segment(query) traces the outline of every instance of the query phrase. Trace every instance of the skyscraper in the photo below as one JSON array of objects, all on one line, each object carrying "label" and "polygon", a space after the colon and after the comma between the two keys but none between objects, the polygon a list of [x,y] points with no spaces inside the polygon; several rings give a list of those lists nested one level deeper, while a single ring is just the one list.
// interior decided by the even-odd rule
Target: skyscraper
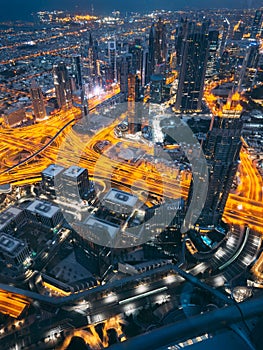
[{"label": "skyscraper", "polygon": [[189,113],[194,112],[201,111],[205,76],[208,57],[209,39],[208,32],[209,22],[204,22],[201,26],[193,22],[188,22],[186,30],[187,33],[183,39],[181,52],[179,80],[175,106],[177,111]]},{"label": "skyscraper", "polygon": [[211,30],[210,32],[209,30],[209,52],[207,65],[206,74],[206,78],[210,78],[217,73],[217,64],[218,56],[217,58],[219,39],[219,31],[215,30]]},{"label": "skyscraper", "polygon": [[111,70],[112,80],[115,82],[117,82],[117,54],[116,41],[109,41],[108,44],[108,55],[110,70]]},{"label": "skyscraper", "polygon": [[151,76],[150,91],[150,101],[153,103],[161,103],[163,102],[164,94],[165,76],[160,74],[155,74]]},{"label": "skyscraper", "polygon": [[209,181],[207,197],[203,210],[198,220],[199,226],[209,227],[213,227],[220,223],[233,180],[237,170],[240,150],[242,145],[241,141],[242,121],[240,117],[242,109],[239,103],[239,94],[235,93],[228,101],[227,104],[222,107],[218,114],[219,116],[213,117],[211,124],[203,149],[209,170]]},{"label": "skyscraper", "polygon": [[167,56],[167,50],[166,27],[161,18],[159,18],[158,22],[152,24],[149,37],[149,77],[154,73],[161,73],[165,71],[166,62]]},{"label": "skyscraper", "polygon": [[36,119],[43,119],[46,115],[45,103],[43,97],[41,89],[37,84],[35,80],[33,80],[31,86],[30,92],[33,106],[34,117],[35,115]]},{"label": "skyscraper", "polygon": [[72,97],[70,81],[68,73],[67,68],[64,62],[58,62],[60,63],[54,65],[53,68],[53,75],[56,94],[56,96],[59,108],[63,109],[67,109],[71,107],[72,101]]},{"label": "skyscraper", "polygon": [[73,77],[75,81],[76,89],[78,90],[82,89],[82,80],[81,63],[81,56],[79,55],[74,55],[72,58],[72,71]]},{"label": "skyscraper", "polygon": [[125,96],[126,99],[128,96],[128,76],[133,72],[132,63],[132,54],[128,53],[126,54],[121,56],[120,59],[119,68],[120,86],[120,90]]},{"label": "skyscraper", "polygon": [[226,17],[223,22],[222,27],[219,34],[220,38],[219,43],[219,54],[220,58],[222,56],[224,52],[226,47],[226,43],[230,33],[230,27],[231,29],[230,23]]},{"label": "skyscraper", "polygon": [[94,80],[95,80],[95,76],[98,75],[97,63],[98,61],[98,45],[97,41],[94,41],[91,33],[89,33],[89,37],[87,51],[87,57],[88,75]]}]

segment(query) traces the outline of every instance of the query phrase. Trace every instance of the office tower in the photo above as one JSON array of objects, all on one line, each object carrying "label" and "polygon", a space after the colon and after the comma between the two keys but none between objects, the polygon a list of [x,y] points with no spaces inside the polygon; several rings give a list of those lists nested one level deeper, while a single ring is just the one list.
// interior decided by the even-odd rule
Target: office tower
[{"label": "office tower", "polygon": [[219,31],[215,30],[210,30],[208,36],[209,42],[208,57],[206,73],[206,77],[209,78],[216,74],[217,72],[218,55],[219,39]]},{"label": "office tower", "polygon": [[133,70],[132,69],[132,54],[127,54],[121,56],[120,59],[119,68],[120,92],[124,94],[126,99],[127,99],[128,95],[128,78],[129,74],[131,74]]},{"label": "office tower", "polygon": [[209,33],[208,38],[209,36],[209,49],[206,73],[206,78],[210,78],[216,74],[217,72],[217,66],[218,56],[217,58],[219,39],[219,31],[215,30],[210,30]]},{"label": "office tower", "polygon": [[254,81],[257,71],[258,64],[259,60],[259,49],[260,49],[259,45],[255,42],[253,42],[247,47],[245,56],[242,63],[241,68],[238,75],[237,83],[238,87],[238,91],[242,92],[242,86],[248,87],[252,87],[254,85]]},{"label": "office tower", "polygon": [[234,72],[234,67],[231,56],[230,57],[229,51],[224,51],[224,52],[221,57],[219,63],[219,75],[220,79],[228,78],[231,77]]},{"label": "office tower", "polygon": [[117,82],[117,56],[116,41],[112,41],[108,42],[108,57],[109,65],[111,72],[112,77],[112,81]]},{"label": "office tower", "polygon": [[161,73],[165,72],[166,67],[167,51],[166,27],[161,18],[159,18],[158,22],[152,24],[149,37],[149,75],[156,73]]},{"label": "office tower", "polygon": [[86,92],[85,93],[85,88],[83,88],[81,92],[81,96],[82,110],[82,116],[84,117],[88,116],[89,112],[89,105]]},{"label": "office tower", "polygon": [[129,53],[133,54],[132,55],[132,67],[133,73],[140,74],[140,76],[142,76],[143,64],[143,54],[144,50],[142,46],[138,44],[136,44],[134,45],[129,47]]},{"label": "office tower", "polygon": [[59,109],[67,109],[71,107],[72,103],[72,97],[70,81],[66,65],[62,62],[58,62],[60,63],[54,65],[53,68],[53,75],[56,94],[57,101]]},{"label": "office tower", "polygon": [[41,89],[37,84],[35,80],[33,80],[31,86],[30,92],[33,106],[34,117],[35,115],[36,119],[43,119],[46,115],[45,103],[43,97]]},{"label": "office tower", "polygon": [[148,49],[144,49],[143,51],[142,62],[142,68],[141,79],[141,83],[143,87],[150,82],[149,63],[149,51]]},{"label": "office tower", "polygon": [[128,115],[129,133],[134,134],[139,131],[141,130],[141,112],[142,108],[141,104],[143,103],[136,104],[134,103],[139,101],[140,99],[141,84],[139,76],[135,74],[129,74],[128,77]]},{"label": "office tower", "polygon": [[226,43],[230,33],[230,29],[231,27],[230,23],[226,17],[223,22],[223,24],[220,30],[219,36],[220,38],[219,43],[219,47],[218,51],[219,53],[219,57],[221,57],[222,56],[224,52],[226,47]]},{"label": "office tower", "polygon": [[49,202],[36,199],[28,205],[25,211],[26,212],[26,216],[32,221],[41,225],[43,225],[52,229],[61,224],[63,220],[63,216],[60,207],[56,206]]},{"label": "office tower", "polygon": [[1,232],[12,233],[22,227],[26,222],[25,214],[24,211],[16,207],[9,207],[0,213],[0,230]]},{"label": "office tower", "polygon": [[162,103],[163,101],[163,93],[165,82],[165,76],[160,74],[155,74],[151,76],[150,89],[150,101],[153,103]]},{"label": "office tower", "polygon": [[65,169],[64,167],[54,164],[52,164],[43,170],[41,174],[42,180],[42,187],[46,195],[48,195],[54,198],[56,198],[56,181],[61,174],[62,174]]},{"label": "office tower", "polygon": [[209,39],[208,32],[209,22],[204,22],[200,27],[197,23],[189,22],[187,28],[187,34],[183,40],[181,54],[179,79],[175,107],[177,111],[188,113],[202,111],[202,102],[205,76],[208,57]]},{"label": "office tower", "polygon": [[8,265],[9,269],[16,270],[25,270],[25,264],[29,262],[31,257],[29,248],[27,242],[24,241],[5,233],[0,232],[0,260],[3,264]]},{"label": "office tower", "polygon": [[181,64],[182,55],[183,41],[186,40],[187,33],[188,29],[188,20],[186,19],[181,18],[180,22],[176,29],[175,41],[176,59],[176,66],[179,68]]},{"label": "office tower", "polygon": [[203,210],[198,220],[199,225],[202,227],[213,227],[219,224],[222,217],[226,202],[237,170],[240,150],[242,145],[241,141],[242,121],[240,117],[242,110],[242,108],[239,103],[239,94],[237,93],[228,99],[227,104],[222,107],[217,116],[213,117],[210,128],[203,146],[203,150],[207,163],[209,171],[209,180],[207,197],[204,206]]},{"label": "office tower", "polygon": [[87,73],[89,77],[93,80],[93,84],[95,84],[96,77],[99,75],[100,75],[98,61],[98,43],[95,39],[94,41],[91,33],[89,33],[89,38],[88,42],[86,56],[87,54],[87,66],[88,70]]},{"label": "office tower", "polygon": [[71,166],[71,167],[64,171],[59,180],[59,184],[61,178],[62,190],[60,197],[64,197],[66,201],[72,201],[77,202],[81,199],[85,198],[85,200],[88,195],[89,187],[89,182],[88,173],[87,169],[79,167],[80,166]]},{"label": "office tower", "polygon": [[262,9],[258,9],[255,14],[255,15],[252,26],[251,31],[251,38],[255,38],[254,39],[261,35],[261,23],[262,19],[263,11]]},{"label": "office tower", "polygon": [[72,58],[72,72],[73,78],[75,82],[75,85],[77,90],[81,90],[82,88],[82,81],[81,64],[81,56],[79,55],[74,55]]}]

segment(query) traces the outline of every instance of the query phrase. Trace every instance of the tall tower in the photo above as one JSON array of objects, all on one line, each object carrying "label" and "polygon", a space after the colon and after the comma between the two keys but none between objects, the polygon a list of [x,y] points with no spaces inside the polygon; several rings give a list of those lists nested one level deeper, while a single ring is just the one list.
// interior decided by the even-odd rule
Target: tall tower
[{"label": "tall tower", "polygon": [[158,22],[152,24],[149,37],[149,76],[156,72],[156,73],[160,73],[165,71],[166,62],[167,56],[167,50],[166,27],[161,18],[159,18]]},{"label": "tall tower", "polygon": [[209,30],[209,52],[207,65],[206,74],[206,78],[210,78],[217,73],[217,62],[218,56],[217,58],[219,39],[219,31],[215,30],[211,30],[210,32]]},{"label": "tall tower", "polygon": [[53,68],[53,75],[56,94],[58,104],[59,108],[63,109],[67,109],[71,107],[72,103],[72,95],[71,91],[70,80],[68,74],[67,68],[64,62],[58,62],[60,63],[54,65]]},{"label": "tall tower", "polygon": [[109,65],[112,73],[112,77],[114,82],[117,82],[117,53],[116,42],[115,40],[113,41],[109,41],[108,44],[108,51]]},{"label": "tall tower", "polygon": [[73,77],[75,81],[77,91],[82,89],[82,80],[81,63],[81,56],[79,55],[74,55],[72,58],[72,69]]},{"label": "tall tower", "polygon": [[223,214],[226,203],[238,165],[240,150],[242,145],[241,141],[242,121],[240,117],[242,111],[242,107],[239,103],[239,94],[235,93],[228,101],[218,112],[218,116],[213,117],[210,127],[203,149],[209,170],[209,181],[207,197],[203,210],[198,220],[199,225],[203,227],[213,227],[219,224]]},{"label": "tall tower", "polygon": [[208,32],[209,22],[204,22],[200,27],[197,23],[189,22],[187,28],[187,34],[182,44],[179,79],[178,88],[175,106],[177,111],[189,113],[194,112],[201,111],[205,76],[208,57],[209,39]]},{"label": "tall tower", "polygon": [[221,58],[225,50],[226,46],[227,39],[229,38],[230,31],[231,25],[230,27],[230,23],[226,17],[223,22],[222,27],[220,31],[220,35],[219,48],[219,55]]},{"label": "tall tower", "polygon": [[45,103],[43,97],[41,89],[37,84],[35,80],[33,80],[31,86],[30,92],[33,106],[33,111],[36,118],[37,119],[43,119],[46,115]]},{"label": "tall tower", "polygon": [[128,53],[126,54],[121,56],[120,61],[119,71],[120,83],[120,90],[125,96],[126,99],[128,96],[128,91],[129,89],[128,84],[128,80],[129,74],[131,74],[133,70],[132,67],[132,58],[133,58],[132,54]]}]

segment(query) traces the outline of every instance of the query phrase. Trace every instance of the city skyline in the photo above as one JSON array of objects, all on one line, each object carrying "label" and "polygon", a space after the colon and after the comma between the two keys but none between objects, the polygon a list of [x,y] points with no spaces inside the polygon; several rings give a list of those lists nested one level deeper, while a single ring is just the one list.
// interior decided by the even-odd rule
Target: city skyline
[{"label": "city skyline", "polygon": [[123,4],[123,2],[119,0],[110,1],[106,0],[92,0],[88,2],[85,0],[76,0],[72,2],[71,0],[40,0],[37,2],[29,0],[25,1],[19,0],[3,0],[1,6],[0,21],[17,20],[33,20],[32,13],[40,11],[62,10],[67,11],[85,12],[90,14],[93,10],[96,15],[104,15],[118,9],[123,13],[127,11],[151,11],[160,9],[169,10],[191,9],[214,8],[235,8],[246,9],[257,8],[262,5],[260,0],[242,0],[237,3],[230,0],[214,0],[212,4],[210,0],[200,0],[197,5],[196,0],[181,0],[174,5],[170,0],[163,0],[160,6],[159,0],[151,0],[149,5],[149,0],[137,0]]}]

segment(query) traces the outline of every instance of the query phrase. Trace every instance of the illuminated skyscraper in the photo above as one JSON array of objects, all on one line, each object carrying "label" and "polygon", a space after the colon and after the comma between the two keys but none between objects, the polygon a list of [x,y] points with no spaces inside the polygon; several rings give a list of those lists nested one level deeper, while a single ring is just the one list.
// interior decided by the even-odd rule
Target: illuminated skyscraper
[{"label": "illuminated skyscraper", "polygon": [[56,94],[58,104],[59,108],[63,109],[67,109],[71,107],[72,103],[72,97],[70,81],[66,65],[62,62],[58,62],[60,63],[54,65],[53,68],[53,75]]},{"label": "illuminated skyscraper", "polygon": [[190,21],[187,25],[185,38],[183,38],[181,51],[179,79],[178,88],[175,106],[177,111],[189,113],[190,112],[194,112],[201,111],[205,76],[208,57],[209,41],[208,30],[209,22],[204,22],[201,26]]},{"label": "illuminated skyscraper", "polygon": [[99,75],[98,68],[98,45],[97,41],[94,41],[91,33],[89,33],[89,37],[87,51],[87,58],[88,74],[91,78],[95,79],[95,76]]},{"label": "illuminated skyscraper", "polygon": [[151,76],[150,89],[150,101],[153,103],[161,103],[163,102],[164,94],[165,76],[160,74],[156,74]]},{"label": "illuminated skyscraper", "polygon": [[158,22],[152,24],[150,32],[149,41],[149,76],[156,72],[156,73],[160,73],[165,71],[166,62],[167,56],[167,50],[166,27],[161,18],[159,18]]},{"label": "illuminated skyscraper", "polygon": [[35,80],[33,80],[30,91],[33,107],[34,117],[35,115],[36,119],[43,119],[46,115],[45,103],[43,97],[41,89],[37,84]]},{"label": "illuminated skyscraper", "polygon": [[217,73],[217,62],[218,56],[217,58],[219,39],[219,32],[216,30],[213,30],[209,31],[209,52],[207,65],[206,74],[206,78],[210,78]]},{"label": "illuminated skyscraper", "polygon": [[203,149],[209,170],[209,181],[207,197],[202,213],[198,220],[199,226],[209,227],[213,227],[220,223],[228,197],[238,165],[240,150],[242,145],[241,141],[242,121],[240,117],[242,109],[239,103],[239,94],[234,94],[228,101],[226,105],[222,107],[218,114],[221,116],[213,117],[210,128]]},{"label": "illuminated skyscraper", "polygon": [[112,80],[115,82],[117,82],[117,54],[116,41],[112,41],[108,42],[108,54],[109,64],[112,75]]},{"label": "illuminated skyscraper", "polygon": [[133,58],[132,54],[128,54],[128,53],[120,57],[119,71],[120,83],[120,90],[125,96],[126,99],[128,96],[128,78],[129,74],[131,74],[133,70],[132,65],[132,58]]},{"label": "illuminated skyscraper", "polygon": [[72,71],[73,77],[75,81],[76,89],[78,90],[82,89],[82,80],[81,63],[81,56],[79,55],[74,55],[72,58]]},{"label": "illuminated skyscraper", "polygon": [[61,176],[61,184],[63,185],[62,194],[65,198],[65,199],[70,201],[77,202],[82,198],[86,198],[89,188],[89,180],[88,173],[87,169],[76,166],[71,166],[71,167],[65,170]]},{"label": "illuminated skyscraper", "polygon": [[222,56],[224,52],[226,47],[226,43],[230,33],[230,27],[231,29],[230,23],[226,17],[223,22],[222,26],[219,33],[220,40],[219,41],[219,54],[220,58]]}]

